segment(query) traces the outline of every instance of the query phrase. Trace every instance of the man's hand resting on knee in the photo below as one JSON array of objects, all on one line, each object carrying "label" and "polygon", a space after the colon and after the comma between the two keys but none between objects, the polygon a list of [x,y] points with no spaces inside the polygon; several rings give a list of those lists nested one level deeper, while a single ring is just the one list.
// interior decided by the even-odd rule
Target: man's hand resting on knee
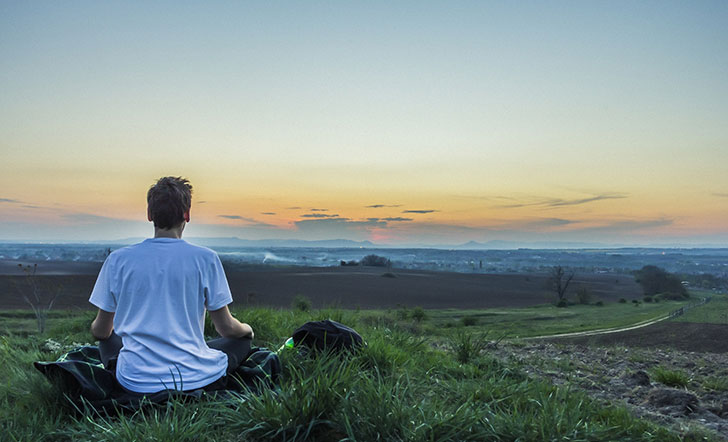
[{"label": "man's hand resting on knee", "polygon": [[231,338],[248,338],[252,339],[254,335],[252,328],[247,323],[242,323],[232,316],[227,306],[214,311],[209,311],[210,317],[216,330],[222,337]]}]

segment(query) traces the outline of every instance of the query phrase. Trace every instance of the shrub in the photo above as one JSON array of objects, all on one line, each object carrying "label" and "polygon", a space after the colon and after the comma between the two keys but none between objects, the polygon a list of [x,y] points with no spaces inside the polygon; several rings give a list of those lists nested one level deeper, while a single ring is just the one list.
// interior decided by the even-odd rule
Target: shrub
[{"label": "shrub", "polygon": [[464,326],[472,326],[476,325],[478,321],[476,316],[472,315],[467,315],[463,317],[462,316],[461,321]]},{"label": "shrub", "polygon": [[627,303],[627,300],[624,298],[620,298],[618,302],[621,303]]},{"label": "shrub", "polygon": [[293,309],[300,311],[305,312],[309,311],[311,307],[311,303],[310,299],[305,296],[301,295],[297,295],[293,298],[292,305]]},{"label": "shrub", "polygon": [[596,302],[595,305],[600,307],[604,306],[604,302],[600,300]]},{"label": "shrub", "polygon": [[383,277],[392,278],[396,278],[397,276],[397,275],[391,272],[386,272],[381,275]]},{"label": "shrub", "polygon": [[362,266],[386,267],[391,267],[391,262],[388,258],[379,256],[374,254],[366,256],[362,258],[360,262]]},{"label": "shrub", "polygon": [[410,313],[406,306],[401,306],[397,311],[396,313],[397,319],[402,320],[406,320],[410,318]]},{"label": "shrub", "polygon": [[567,303],[566,299],[561,299],[556,303],[556,307],[563,308],[567,307],[568,305],[568,301]]},{"label": "shrub", "polygon": [[658,297],[662,300],[683,300],[687,298],[681,294],[665,292],[655,296]]},{"label": "shrub", "polygon": [[673,387],[685,387],[690,381],[688,375],[681,371],[677,370],[672,370],[662,367],[656,367],[653,371],[652,378],[661,383],[668,386]]},{"label": "shrub", "polygon": [[427,316],[425,310],[421,307],[418,306],[413,309],[411,313],[411,317],[417,322],[420,322],[427,318],[425,317]]},{"label": "shrub", "polygon": [[633,305],[636,307],[640,305],[641,303],[640,301],[635,299],[636,300],[632,300]]},{"label": "shrub", "polygon": [[653,297],[651,296],[644,296],[643,298],[643,302],[648,303],[652,303],[653,301]]},{"label": "shrub", "polygon": [[591,298],[591,294],[589,293],[588,289],[584,287],[580,287],[577,291],[576,295],[578,303],[584,305],[589,304]]}]

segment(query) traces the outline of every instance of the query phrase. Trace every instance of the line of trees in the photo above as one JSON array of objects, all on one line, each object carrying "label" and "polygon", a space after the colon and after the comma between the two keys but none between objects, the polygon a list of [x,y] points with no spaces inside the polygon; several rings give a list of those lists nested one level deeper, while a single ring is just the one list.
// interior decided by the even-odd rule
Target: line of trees
[{"label": "line of trees", "polygon": [[364,256],[359,262],[355,261],[341,261],[341,266],[355,266],[359,265],[363,266],[384,267],[391,268],[391,262],[387,257],[380,256],[373,254],[369,254],[371,255]]}]

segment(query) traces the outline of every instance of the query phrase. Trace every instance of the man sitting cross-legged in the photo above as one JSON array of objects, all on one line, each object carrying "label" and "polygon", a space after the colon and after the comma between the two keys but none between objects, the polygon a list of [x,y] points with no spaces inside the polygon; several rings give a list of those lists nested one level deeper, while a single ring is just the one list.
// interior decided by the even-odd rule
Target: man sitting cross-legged
[{"label": "man sitting cross-legged", "polygon": [[[127,391],[138,393],[152,393],[165,390],[225,389],[227,375],[237,368],[249,354],[253,330],[248,324],[242,323],[232,316],[227,306],[233,300],[221,262],[214,251],[188,243],[180,238],[185,226],[189,222],[192,187],[185,178],[163,177],[148,190],[148,220],[154,223],[154,237],[137,244],[114,251],[104,262],[89,301],[100,309],[91,325],[91,333],[99,341],[99,348],[104,366],[115,371],[117,380]],[[211,319],[221,338],[205,342],[203,333],[206,310],[210,313]]]}]

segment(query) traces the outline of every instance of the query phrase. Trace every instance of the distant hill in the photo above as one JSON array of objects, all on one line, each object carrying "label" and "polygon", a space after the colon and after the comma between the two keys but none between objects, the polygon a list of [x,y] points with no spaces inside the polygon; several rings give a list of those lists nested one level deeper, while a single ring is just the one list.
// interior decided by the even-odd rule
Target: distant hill
[{"label": "distant hill", "polygon": [[545,241],[527,242],[515,241],[493,240],[482,243],[474,241],[470,241],[466,243],[454,246],[451,248],[466,250],[496,250],[519,249],[572,249],[595,248],[601,248],[605,247],[610,248],[615,247],[599,243],[573,242],[559,242]]},{"label": "distant hill", "polygon": [[342,239],[328,240],[312,240],[278,239],[248,240],[235,237],[212,238],[195,237],[185,239],[192,243],[212,247],[307,247],[336,248],[369,248],[378,247],[370,241],[355,241]]}]

